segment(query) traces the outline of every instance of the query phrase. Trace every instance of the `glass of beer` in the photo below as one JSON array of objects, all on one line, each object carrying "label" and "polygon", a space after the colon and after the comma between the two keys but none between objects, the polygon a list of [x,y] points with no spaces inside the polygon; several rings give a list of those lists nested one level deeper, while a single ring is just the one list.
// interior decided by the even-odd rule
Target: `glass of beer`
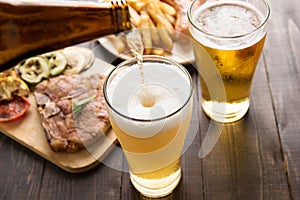
[{"label": "glass of beer", "polygon": [[192,93],[193,91],[192,80],[188,71],[180,64],[163,56],[143,56],[143,63],[139,63],[135,58],[125,61],[120,64],[110,73],[105,82],[104,87],[104,95],[107,105],[111,124],[128,161],[131,182],[138,191],[143,195],[149,197],[161,197],[170,194],[178,184],[181,178],[181,167],[180,162],[182,152],[192,113]]},{"label": "glass of beer", "polygon": [[[205,113],[215,121],[226,123],[236,121],[242,118],[247,112],[249,108],[249,99],[252,79],[265,42],[267,25],[270,14],[270,8],[268,3],[264,0],[194,0],[191,4],[188,10],[189,27],[193,42],[194,53],[198,70],[200,75],[202,98],[202,107]],[[203,61],[206,53],[209,55],[215,66],[206,65],[207,61]],[[220,80],[222,80],[222,84],[215,84]],[[213,90],[221,90],[219,94]],[[222,88],[225,90],[223,95]]]}]

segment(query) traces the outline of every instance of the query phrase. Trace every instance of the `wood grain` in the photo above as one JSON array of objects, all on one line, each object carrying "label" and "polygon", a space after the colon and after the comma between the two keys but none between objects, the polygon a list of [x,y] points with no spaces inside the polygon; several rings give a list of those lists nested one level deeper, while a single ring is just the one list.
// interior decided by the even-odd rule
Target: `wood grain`
[{"label": "wood grain", "polygon": [[[299,57],[299,43],[300,33],[289,28],[289,23],[294,23],[299,30],[300,26],[300,18],[298,13],[300,9],[300,1],[291,1],[285,2],[277,0],[272,0],[272,4],[274,12],[269,31],[267,43],[265,47],[265,58],[269,80],[270,88],[273,100],[280,141],[282,145],[283,160],[286,168],[288,177],[287,181],[290,188],[291,199],[298,199],[300,195],[300,150],[299,145],[300,141],[299,126],[300,126],[299,117],[300,108],[299,103],[300,95],[299,72],[300,68]],[[298,43],[296,40],[298,37]]]},{"label": "wood grain", "polygon": [[0,195],[0,199],[38,199],[39,191],[41,184],[40,180],[42,179],[43,173],[44,163],[44,159],[38,155],[34,154],[29,150],[18,143],[1,134],[0,137]]},{"label": "wood grain", "polygon": [[66,173],[65,171],[61,170],[49,162],[46,163],[42,181],[41,182],[41,189],[39,199],[88,199],[92,200],[103,199],[120,199],[120,195],[122,175],[122,171],[116,170],[104,165],[106,159],[112,159],[116,162],[118,162],[119,168],[122,163],[122,158],[118,152],[112,150],[110,154],[104,159],[104,161],[94,168],[86,172],[75,174]]},{"label": "wood grain", "polygon": [[[251,93],[251,106],[249,112],[241,121],[224,126],[216,144],[210,153],[200,160],[197,156],[206,136],[210,121],[199,108],[199,125],[196,136],[183,156],[182,161],[184,176],[182,181],[172,194],[162,199],[180,199],[188,200],[203,199],[207,200],[216,199],[258,199],[262,200],[269,199],[283,200],[288,199],[295,200],[300,198],[300,133],[299,125],[300,73],[298,34],[288,25],[292,22],[300,29],[300,1],[286,0],[269,0],[271,4],[271,20],[263,54],[256,72]],[[147,199],[139,194],[130,183],[128,172],[112,168],[101,163],[89,171],[77,174],[69,173],[59,168],[3,134],[0,134],[0,186],[0,199],[126,199]],[[89,43],[92,49],[97,48],[100,57],[116,64],[120,61],[93,42]],[[119,169],[127,166],[126,161],[123,156],[115,152],[115,148],[106,158],[112,157]],[[199,90],[196,95],[199,99]]]}]

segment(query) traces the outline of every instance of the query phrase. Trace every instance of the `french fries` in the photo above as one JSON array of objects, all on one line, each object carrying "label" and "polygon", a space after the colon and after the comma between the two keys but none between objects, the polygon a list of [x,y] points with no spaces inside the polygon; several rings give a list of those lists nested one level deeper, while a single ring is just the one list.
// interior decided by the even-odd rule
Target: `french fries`
[{"label": "french fries", "polygon": [[166,29],[165,30],[163,26],[160,22],[158,25],[159,30],[158,28],[158,32],[162,40],[163,46],[165,48],[170,51],[172,50],[173,46],[173,42],[171,37],[168,33]]},{"label": "french fries", "polygon": [[141,18],[137,11],[133,8],[134,7],[129,6],[129,10],[131,19],[131,21],[134,25],[138,27],[139,25],[140,27],[140,22]]},{"label": "french fries", "polygon": [[171,16],[175,16],[176,15],[176,11],[175,8],[168,4],[164,2],[160,1],[159,0],[160,7],[163,12]]},{"label": "french fries", "polygon": [[[165,55],[168,53],[170,53],[174,45],[175,34],[175,30],[174,26],[176,21],[176,12],[175,8],[171,5],[164,2],[160,0],[127,0],[129,5],[129,9],[131,21],[135,27],[141,29],[142,39],[144,46],[144,54]],[[128,51],[129,49],[124,39],[124,35],[119,35],[121,36],[112,37],[111,40],[112,43],[119,53],[124,53],[124,51]]]}]

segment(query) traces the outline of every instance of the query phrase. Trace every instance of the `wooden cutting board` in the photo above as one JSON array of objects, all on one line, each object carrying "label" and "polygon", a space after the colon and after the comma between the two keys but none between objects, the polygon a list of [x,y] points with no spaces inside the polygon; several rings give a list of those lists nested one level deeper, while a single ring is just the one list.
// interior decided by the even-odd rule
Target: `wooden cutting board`
[{"label": "wooden cutting board", "polygon": [[[11,138],[21,144],[53,163],[59,167],[69,172],[76,173],[83,172],[88,170],[94,167],[99,164],[115,145],[117,143],[117,139],[114,133],[111,129],[107,132],[105,137],[103,137],[98,140],[91,146],[84,150],[74,153],[69,153],[53,152],[50,148],[46,139],[45,135],[37,108],[35,100],[33,95],[30,95],[28,99],[31,104],[30,108],[26,114],[21,118],[15,121],[7,122],[0,123],[0,132]],[[111,65],[101,60],[96,59],[94,65],[84,74],[88,75],[94,73],[101,73],[106,74],[112,69]]]}]

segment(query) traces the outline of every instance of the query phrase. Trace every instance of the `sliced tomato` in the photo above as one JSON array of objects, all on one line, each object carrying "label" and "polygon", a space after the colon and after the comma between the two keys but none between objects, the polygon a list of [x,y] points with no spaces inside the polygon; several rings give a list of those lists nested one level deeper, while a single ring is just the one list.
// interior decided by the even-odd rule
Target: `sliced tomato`
[{"label": "sliced tomato", "polygon": [[25,98],[17,96],[13,96],[15,97],[11,100],[7,101],[1,101],[0,104],[0,122],[5,122],[15,120],[19,118],[25,114],[29,108],[30,106],[30,104]]}]

